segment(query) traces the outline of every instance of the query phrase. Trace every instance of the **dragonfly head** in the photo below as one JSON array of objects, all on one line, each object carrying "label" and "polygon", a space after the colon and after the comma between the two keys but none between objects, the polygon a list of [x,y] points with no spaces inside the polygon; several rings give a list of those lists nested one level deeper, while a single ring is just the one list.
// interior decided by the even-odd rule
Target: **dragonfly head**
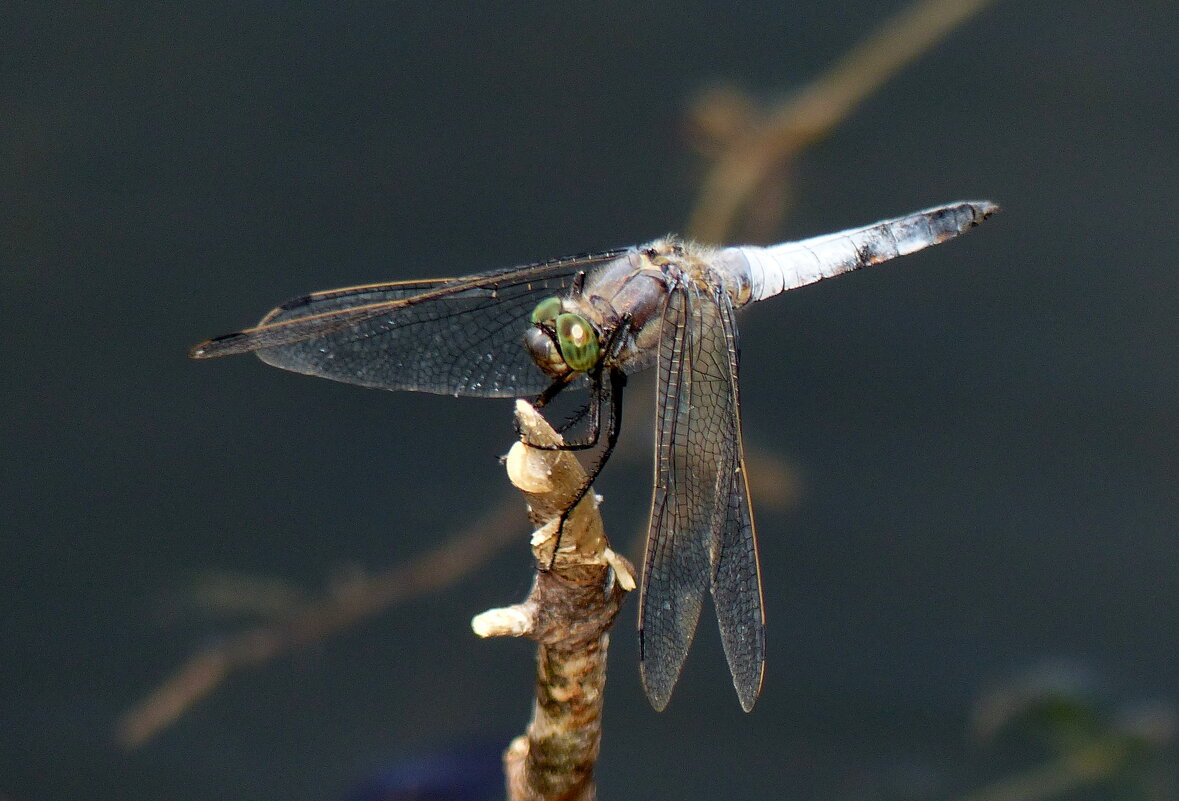
[{"label": "dragonfly head", "polygon": [[596,330],[588,320],[580,315],[564,311],[560,298],[552,297],[540,302],[531,314],[532,326],[525,335],[525,345],[534,361],[544,373],[554,379],[564,378],[574,373],[589,371],[597,364],[601,356],[600,338]]}]

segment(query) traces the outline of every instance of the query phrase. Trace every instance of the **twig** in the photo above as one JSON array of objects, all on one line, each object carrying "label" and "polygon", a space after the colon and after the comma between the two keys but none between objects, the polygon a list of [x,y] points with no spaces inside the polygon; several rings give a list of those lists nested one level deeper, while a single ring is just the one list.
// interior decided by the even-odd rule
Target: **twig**
[{"label": "twig", "polygon": [[[510,480],[525,495],[536,530],[531,541],[538,572],[527,600],[509,608],[489,610],[473,618],[472,627],[479,636],[526,636],[537,641],[536,702],[526,734],[512,741],[504,757],[510,801],[541,801],[546,798],[591,801],[597,796],[592,772],[599,752],[609,630],[617,615],[625,592],[635,587],[632,567],[625,559],[609,550],[594,494],[589,492],[568,516],[560,536],[561,547],[553,560],[558,520],[587,477],[580,464],[570,451],[531,448],[522,441],[512,448],[506,464]],[[517,401],[516,416],[524,440],[539,445],[560,445],[561,438],[535,409],[525,401]]]},{"label": "twig", "polygon": [[772,182],[799,153],[829,133],[863,101],[900,70],[942,40],[949,33],[995,0],[918,0],[887,21],[845,55],[824,74],[745,131],[735,133],[705,179],[686,229],[689,235],[706,243],[724,243],[733,233],[737,220],[763,188],[781,194],[784,188]]}]

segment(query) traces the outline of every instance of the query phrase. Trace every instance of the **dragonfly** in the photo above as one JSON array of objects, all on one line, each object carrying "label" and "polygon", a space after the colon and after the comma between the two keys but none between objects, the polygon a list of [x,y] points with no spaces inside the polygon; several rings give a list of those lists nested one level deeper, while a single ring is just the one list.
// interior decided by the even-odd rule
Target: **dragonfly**
[{"label": "dragonfly", "polygon": [[742,446],[738,376],[739,349],[735,310],[789,290],[915,252],[958,236],[999,211],[991,201],[959,201],[836,233],[770,246],[707,247],[671,237],[636,246],[452,278],[362,285],[295,297],[268,313],[255,327],[207,340],[189,353],[199,359],[251,352],[272,366],[365,387],[479,397],[529,397],[540,408],[566,389],[588,389],[583,438],[566,446],[601,451],[574,506],[606,463],[618,437],[626,376],[650,367],[656,369],[655,472],[639,609],[640,673],[647,696],[656,711],[666,707],[686,659],[707,594],[712,596],[726,658],[742,709],[751,711],[761,691],[766,655],[765,619],[758,551]]}]

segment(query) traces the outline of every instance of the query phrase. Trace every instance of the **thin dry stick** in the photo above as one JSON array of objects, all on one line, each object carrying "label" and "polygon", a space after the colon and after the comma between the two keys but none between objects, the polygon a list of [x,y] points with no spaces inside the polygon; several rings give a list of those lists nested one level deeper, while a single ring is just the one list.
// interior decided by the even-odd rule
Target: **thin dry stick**
[{"label": "thin dry stick", "polygon": [[542,446],[559,446],[563,441],[536,409],[524,401],[517,401],[516,416],[522,437],[509,453],[506,465],[510,480],[525,496],[535,531],[531,542],[537,567],[533,588],[525,602],[507,608],[490,610],[473,618],[472,627],[479,636],[526,636],[537,641],[536,701],[526,734],[515,739],[504,754],[509,801],[592,801],[597,795],[592,771],[599,753],[609,631],[617,615],[625,592],[635,587],[632,566],[609,548],[594,494],[588,493],[568,516],[560,535],[561,546],[553,560],[559,519],[587,478],[583,468],[570,451],[532,448],[523,441]]},{"label": "thin dry stick", "polygon": [[690,236],[709,243],[723,243],[731,234],[738,219],[770,175],[779,175],[785,164],[796,158],[799,152],[826,135],[887,80],[995,0],[918,0],[890,19],[845,55],[829,70],[780,107],[770,112],[761,124],[734,138],[706,177],[687,227]]},{"label": "thin dry stick", "polygon": [[481,520],[435,550],[373,576],[351,581],[342,590],[298,606],[278,624],[255,627],[200,650],[142,701],[122,716],[116,727],[116,740],[127,749],[138,747],[172,723],[238,669],[261,666],[281,654],[316,642],[399,602],[449,586],[481,566],[494,553],[518,536],[516,500],[506,499]]}]

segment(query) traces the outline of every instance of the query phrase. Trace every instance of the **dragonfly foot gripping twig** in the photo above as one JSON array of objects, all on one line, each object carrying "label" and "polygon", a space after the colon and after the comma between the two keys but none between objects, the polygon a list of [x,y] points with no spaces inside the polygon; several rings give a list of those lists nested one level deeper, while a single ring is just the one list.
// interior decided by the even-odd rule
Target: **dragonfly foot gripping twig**
[{"label": "dragonfly foot gripping twig", "polygon": [[[596,793],[592,773],[599,749],[609,633],[626,592],[635,586],[632,566],[608,547],[592,491],[566,517],[557,555],[553,555],[558,521],[587,479],[577,459],[569,451],[537,449],[519,442],[507,456],[509,479],[525,494],[535,531],[531,542],[538,569],[533,587],[526,601],[508,608],[490,610],[475,617],[471,624],[479,636],[526,636],[538,642],[535,705],[527,733],[514,739],[504,755],[510,801],[539,801],[546,798],[593,799]],[[523,440],[543,446],[560,442],[559,436],[530,404],[519,402],[516,412]]]}]

